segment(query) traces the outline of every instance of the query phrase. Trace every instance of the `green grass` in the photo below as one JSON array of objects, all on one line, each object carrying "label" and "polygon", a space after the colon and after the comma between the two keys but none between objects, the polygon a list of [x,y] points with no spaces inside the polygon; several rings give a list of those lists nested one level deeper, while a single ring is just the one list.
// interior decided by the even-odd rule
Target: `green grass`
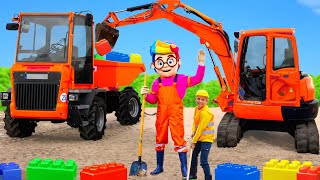
[{"label": "green grass", "polygon": [[[195,100],[194,102],[196,92],[201,89],[207,90],[209,92],[210,100],[208,104],[211,107],[216,107],[216,104],[213,104],[211,100],[219,95],[220,89],[220,88],[219,84],[217,80],[213,80],[205,83],[201,83],[193,87],[187,89],[186,94],[184,98],[184,103],[185,107],[195,107]],[[11,88],[10,75],[10,68],[0,67],[0,92],[7,91],[10,86]],[[139,93],[144,81],[144,75],[142,74],[132,82],[131,86]],[[320,100],[320,75],[316,76],[310,75],[314,78],[313,79],[316,89],[316,98]],[[153,82],[159,76],[156,74],[150,74],[147,81],[147,85],[150,89]],[[146,107],[156,107],[156,105],[151,105],[153,104],[146,103]],[[0,110],[4,110],[5,108],[6,107],[0,106]]]}]

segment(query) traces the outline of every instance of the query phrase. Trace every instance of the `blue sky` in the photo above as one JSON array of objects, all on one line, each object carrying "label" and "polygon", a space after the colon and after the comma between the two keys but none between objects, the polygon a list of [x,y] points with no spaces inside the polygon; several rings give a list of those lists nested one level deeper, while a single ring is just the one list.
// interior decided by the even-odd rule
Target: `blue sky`
[{"label": "blue sky", "polygon": [[[233,44],[233,32],[240,30],[273,27],[291,27],[295,28],[299,52],[300,65],[300,69],[312,74],[320,74],[320,38],[319,34],[320,30],[320,0],[269,0],[223,1],[203,0],[199,1],[189,0],[184,0],[183,3],[187,4],[212,18],[222,23],[225,31],[229,33],[231,43]],[[116,45],[114,51],[130,54],[131,53],[137,53],[141,54],[149,73],[155,73],[149,66],[151,59],[149,53],[149,47],[157,39],[173,41],[179,46],[182,63],[179,73],[190,75],[195,73],[197,65],[197,53],[199,49],[205,47],[199,43],[199,37],[166,20],[155,21],[128,26],[120,27],[120,36]],[[1,0],[0,15],[0,36],[2,41],[0,51],[1,55],[0,66],[4,66],[8,67],[12,65],[15,51],[17,32],[4,30],[6,23],[10,22],[13,15],[20,12],[63,12],[89,10],[93,13],[95,22],[101,22],[109,12],[123,9],[152,2],[152,0],[107,0],[103,1],[99,0],[59,0],[51,1],[39,0],[19,1],[19,3],[14,3],[10,0]],[[207,52],[206,64],[207,68],[205,77],[205,81],[217,79],[212,69],[212,64]],[[182,11],[177,11],[183,15],[203,22],[192,15],[187,14]],[[119,18],[127,17],[133,13],[120,13]],[[219,61],[217,57],[214,60]]]}]

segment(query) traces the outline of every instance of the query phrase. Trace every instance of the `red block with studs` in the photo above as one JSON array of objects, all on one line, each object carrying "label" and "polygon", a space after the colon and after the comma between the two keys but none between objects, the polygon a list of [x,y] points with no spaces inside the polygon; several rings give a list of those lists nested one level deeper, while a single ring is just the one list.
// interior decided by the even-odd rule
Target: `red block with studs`
[{"label": "red block with studs", "polygon": [[320,180],[320,166],[315,166],[311,168],[309,167],[304,167],[300,168],[298,173],[297,174],[297,180]]},{"label": "red block with studs", "polygon": [[127,168],[123,165],[125,164],[117,163],[109,163],[107,164],[97,165],[89,166],[85,166],[80,173],[80,180],[127,180]]}]

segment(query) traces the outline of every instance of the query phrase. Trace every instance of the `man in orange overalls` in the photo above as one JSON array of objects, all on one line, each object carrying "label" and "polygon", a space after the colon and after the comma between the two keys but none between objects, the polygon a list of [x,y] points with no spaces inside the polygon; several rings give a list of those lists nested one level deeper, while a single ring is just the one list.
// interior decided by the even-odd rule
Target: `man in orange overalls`
[{"label": "man in orange overalls", "polygon": [[151,175],[155,175],[163,172],[163,163],[165,146],[168,142],[168,127],[170,127],[171,136],[174,142],[174,150],[179,153],[179,156],[181,164],[181,170],[183,178],[187,178],[187,156],[186,154],[188,150],[186,146],[186,142],[184,139],[184,131],[183,108],[184,108],[183,99],[187,88],[195,85],[201,82],[204,76],[205,68],[204,64],[205,56],[205,52],[201,49],[198,54],[198,63],[199,63],[196,75],[191,77],[181,74],[176,74],[181,64],[181,60],[179,54],[179,48],[174,44],[165,42],[158,40],[151,46],[150,51],[152,58],[152,63],[151,65],[159,75],[160,77],[153,82],[152,88],[150,94],[147,86],[142,87],[141,94],[147,94],[146,101],[152,104],[158,103],[156,125],[156,145],[155,149],[157,153],[157,166],[155,170],[151,172]]}]

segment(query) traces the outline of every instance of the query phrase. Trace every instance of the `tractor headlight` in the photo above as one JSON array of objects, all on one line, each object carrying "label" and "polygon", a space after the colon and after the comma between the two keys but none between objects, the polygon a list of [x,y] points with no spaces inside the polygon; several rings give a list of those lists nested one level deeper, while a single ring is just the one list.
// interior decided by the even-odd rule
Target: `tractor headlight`
[{"label": "tractor headlight", "polygon": [[0,96],[1,100],[10,100],[10,93],[8,92],[2,92],[1,94],[0,92]]},{"label": "tractor headlight", "polygon": [[79,94],[69,94],[68,98],[70,102],[71,101],[79,101]]}]

